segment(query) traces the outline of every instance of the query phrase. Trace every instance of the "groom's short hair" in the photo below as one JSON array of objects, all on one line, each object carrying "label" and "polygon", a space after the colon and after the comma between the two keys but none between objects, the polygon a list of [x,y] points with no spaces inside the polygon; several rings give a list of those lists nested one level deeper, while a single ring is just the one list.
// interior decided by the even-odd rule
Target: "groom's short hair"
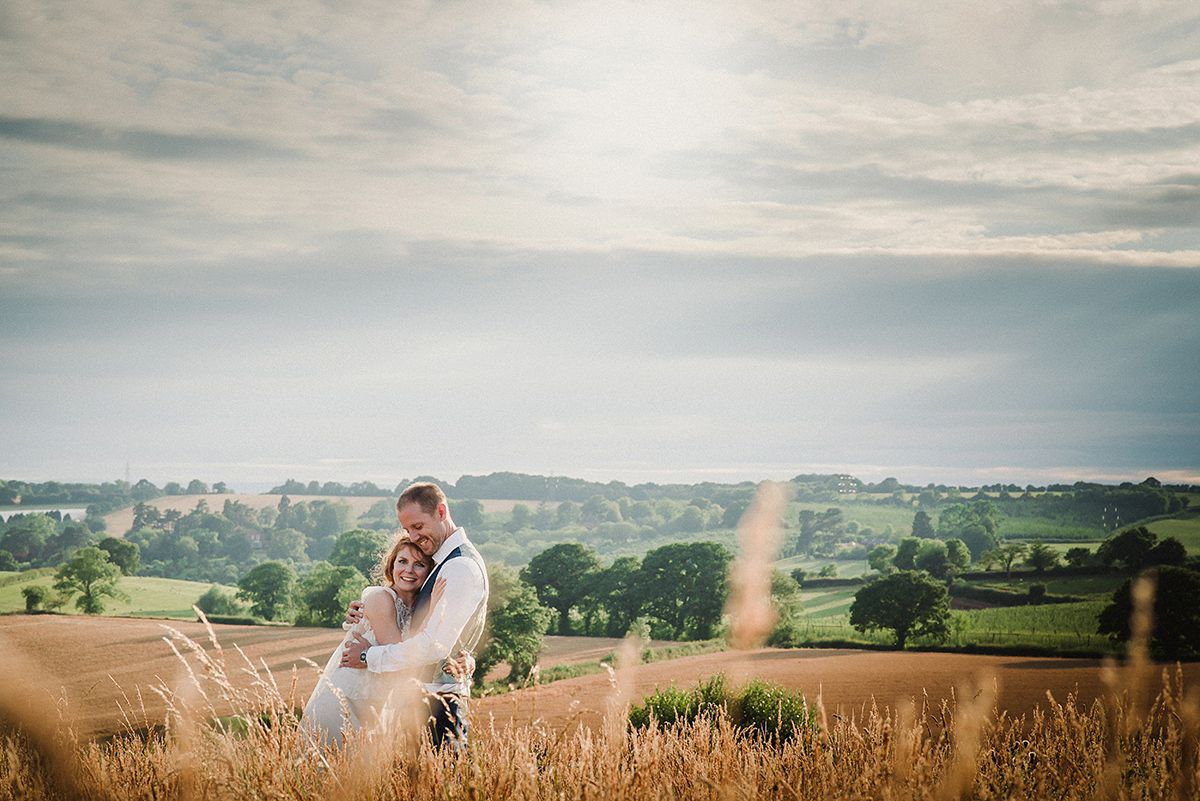
[{"label": "groom's short hair", "polygon": [[424,513],[432,516],[436,514],[439,504],[448,503],[446,495],[439,486],[431,482],[419,482],[409,485],[399,496],[396,507],[398,512],[403,506],[413,503],[418,504]]}]

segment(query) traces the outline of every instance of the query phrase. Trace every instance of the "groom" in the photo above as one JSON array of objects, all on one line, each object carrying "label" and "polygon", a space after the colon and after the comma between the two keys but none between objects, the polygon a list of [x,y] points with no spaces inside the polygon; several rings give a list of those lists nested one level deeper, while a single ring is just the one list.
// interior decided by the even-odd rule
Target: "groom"
[{"label": "groom", "polygon": [[[430,708],[429,726],[435,747],[448,739],[465,748],[467,733],[467,703],[470,696],[470,678],[459,681],[445,669],[446,659],[462,650],[473,651],[483,633],[489,589],[485,563],[476,548],[468,541],[465,531],[452,522],[445,493],[434,483],[414,483],[404,490],[397,503],[397,515],[401,526],[415,545],[435,562],[414,605],[412,627],[417,633],[402,642],[374,647],[358,634],[343,653],[341,666],[366,669],[376,673],[413,669],[424,683]],[[430,596],[435,580],[445,578],[445,589],[439,602],[431,607]],[[353,605],[347,616],[352,622],[362,615]]]}]

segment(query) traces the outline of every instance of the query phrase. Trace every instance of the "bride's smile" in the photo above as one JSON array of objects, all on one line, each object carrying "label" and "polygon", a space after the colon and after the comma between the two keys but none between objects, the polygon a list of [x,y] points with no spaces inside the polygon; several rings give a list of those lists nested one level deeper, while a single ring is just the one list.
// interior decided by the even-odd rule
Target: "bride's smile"
[{"label": "bride's smile", "polygon": [[431,570],[431,565],[428,559],[417,559],[412,554],[412,549],[404,549],[397,556],[393,566],[392,579],[393,587],[398,593],[417,592]]}]

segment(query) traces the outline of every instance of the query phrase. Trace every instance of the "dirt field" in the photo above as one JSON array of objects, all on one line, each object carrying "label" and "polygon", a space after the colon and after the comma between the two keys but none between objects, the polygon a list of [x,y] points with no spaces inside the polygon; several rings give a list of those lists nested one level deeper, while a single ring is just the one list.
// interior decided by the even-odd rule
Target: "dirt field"
[{"label": "dirt field", "polygon": [[[1000,707],[1012,716],[1029,715],[1035,706],[1044,705],[1048,690],[1059,702],[1075,691],[1086,704],[1105,693],[1097,661],[821,649],[763,650],[748,652],[724,652],[638,666],[632,673],[632,698],[637,699],[673,682],[684,688],[723,670],[735,682],[756,676],[802,692],[811,700],[821,699],[828,714],[850,715],[873,701],[893,709],[898,702],[926,697],[936,704],[964,683],[976,688],[980,680],[994,675],[1000,686]],[[149,687],[157,683],[172,686],[182,678],[182,665],[162,638],[167,632],[159,621],[113,618],[14,615],[0,618],[0,667],[7,678],[65,700],[65,708],[82,736],[102,735],[123,729],[121,707],[134,710],[134,724],[161,723],[166,709]],[[266,664],[285,693],[292,693],[292,667],[297,667],[294,695],[300,707],[315,685],[317,672],[303,661],[304,657],[322,665],[340,639],[340,630],[278,627],[217,626],[218,637],[231,664],[243,665],[233,648],[236,643],[256,665]],[[571,725],[597,725],[612,691],[606,674],[571,679],[478,701],[473,706],[479,724],[542,721],[555,729]],[[595,660],[611,652],[617,641],[580,638],[550,638],[544,665]],[[199,623],[180,623],[174,627],[207,646],[207,635]],[[1184,666],[1189,687],[1200,681],[1200,663]]]}]

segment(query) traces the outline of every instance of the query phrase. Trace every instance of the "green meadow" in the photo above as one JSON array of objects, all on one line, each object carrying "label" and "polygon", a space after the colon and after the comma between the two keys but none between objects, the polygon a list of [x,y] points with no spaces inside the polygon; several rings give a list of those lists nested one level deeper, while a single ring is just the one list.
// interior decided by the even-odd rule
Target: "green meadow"
[{"label": "green meadow", "polygon": [[1147,528],[1158,536],[1160,540],[1166,537],[1175,537],[1185,546],[1190,555],[1200,553],[1200,509],[1195,509],[1173,518],[1152,521],[1146,524]]},{"label": "green meadow", "polygon": [[[195,614],[191,607],[202,594],[207,591],[212,584],[154,577],[128,576],[120,580],[117,588],[128,596],[128,600],[104,598],[105,616],[128,617],[146,617],[185,620],[195,620]],[[54,571],[50,568],[17,573],[0,571],[0,615],[25,612],[25,600],[21,591],[23,587],[38,584],[48,589],[52,587]],[[77,614],[73,598],[57,611],[67,614]],[[229,592],[235,592],[237,587],[224,587]]]}]

